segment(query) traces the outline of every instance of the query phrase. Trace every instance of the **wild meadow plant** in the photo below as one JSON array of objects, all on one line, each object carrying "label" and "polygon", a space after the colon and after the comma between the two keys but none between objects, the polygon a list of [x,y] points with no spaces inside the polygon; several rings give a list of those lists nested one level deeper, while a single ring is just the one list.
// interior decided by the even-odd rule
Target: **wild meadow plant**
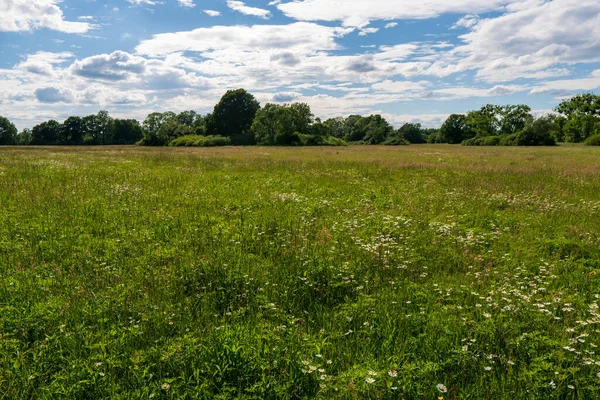
[{"label": "wild meadow plant", "polygon": [[117,399],[121,398],[222,399],[336,398],[343,399],[592,399],[600,396],[600,151],[593,147],[519,148],[476,148],[442,145],[424,145],[399,148],[350,146],[346,148],[86,148],[0,148],[0,397],[14,399]]}]

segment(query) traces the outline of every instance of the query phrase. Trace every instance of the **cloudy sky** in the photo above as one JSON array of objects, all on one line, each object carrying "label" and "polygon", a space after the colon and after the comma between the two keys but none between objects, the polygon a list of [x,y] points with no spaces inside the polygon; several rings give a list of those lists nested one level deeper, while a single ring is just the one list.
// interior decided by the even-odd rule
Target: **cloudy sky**
[{"label": "cloudy sky", "polygon": [[405,122],[420,122],[427,126],[438,126],[449,113],[469,111],[487,103],[502,104],[524,103],[541,112],[550,110],[566,95],[600,89],[600,0],[246,0],[0,0],[0,112],[22,129],[51,118],[61,121],[70,115],[87,115],[106,108],[112,116],[144,119],[148,112],[193,110],[208,113],[226,90],[242,87],[254,94],[261,103],[302,101],[310,104],[315,115],[325,118],[338,115],[380,113],[398,127]]}]

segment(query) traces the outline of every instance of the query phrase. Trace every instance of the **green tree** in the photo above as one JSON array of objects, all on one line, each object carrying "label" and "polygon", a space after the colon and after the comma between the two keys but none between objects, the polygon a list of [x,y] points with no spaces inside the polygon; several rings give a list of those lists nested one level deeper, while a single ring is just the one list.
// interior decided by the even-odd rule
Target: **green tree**
[{"label": "green tree", "polygon": [[311,110],[309,105],[306,103],[294,103],[288,106],[291,113],[292,122],[294,131],[303,134],[309,134],[312,125],[314,121],[314,116]]},{"label": "green tree", "polygon": [[398,130],[400,135],[411,143],[416,143],[414,144],[422,143],[426,143],[426,140],[422,132],[421,124],[417,123],[406,123]]},{"label": "green tree", "polygon": [[85,133],[85,126],[83,118],[76,116],[71,116],[64,121],[62,125],[61,132],[61,136],[64,140],[66,144],[77,145],[83,143],[83,137]]},{"label": "green tree", "polygon": [[158,132],[162,125],[168,121],[172,121],[176,122],[176,114],[169,111],[164,113],[155,112],[148,115],[142,124],[143,132],[144,136],[142,144],[152,146],[160,146],[168,144],[159,139]]},{"label": "green tree", "polygon": [[497,135],[500,127],[500,122],[498,119],[498,115],[501,110],[499,106],[489,104],[484,106],[479,110],[469,111],[465,117],[465,123],[467,127],[467,131],[470,135],[472,131],[473,136],[481,137]]},{"label": "green tree", "polygon": [[583,93],[564,100],[555,108],[555,111],[567,117],[567,119],[576,114],[579,115],[588,115],[597,117],[600,116],[600,95],[596,95],[591,93]]},{"label": "green tree", "polygon": [[18,134],[17,139],[17,144],[22,145],[28,145],[31,143],[32,139],[32,130],[28,128],[25,128]]},{"label": "green tree", "polygon": [[436,138],[431,139],[438,142],[454,144],[460,143],[464,140],[473,137],[473,134],[467,125],[467,119],[465,115],[461,114],[451,114],[442,125]]},{"label": "green tree", "polygon": [[133,144],[137,142],[143,138],[143,132],[141,127],[138,121],[133,119],[114,119],[113,138],[113,144]]},{"label": "green tree", "polygon": [[529,124],[533,121],[533,117],[531,114],[531,109],[528,105],[507,105],[499,108],[499,130],[501,134],[513,134],[521,131]]},{"label": "green tree", "polygon": [[49,120],[33,127],[32,132],[32,137],[31,144],[36,145],[53,145],[57,144],[61,131],[62,125],[54,120]]},{"label": "green tree", "polygon": [[209,134],[231,137],[242,136],[248,134],[253,123],[256,114],[260,107],[259,102],[249,93],[245,89],[228,90],[215,106],[212,114],[207,124],[207,130]]},{"label": "green tree", "polygon": [[268,103],[256,113],[251,129],[258,144],[265,145],[288,145],[293,144],[300,139],[295,135],[292,111],[289,106]]},{"label": "green tree", "polygon": [[577,143],[585,141],[587,138],[595,133],[596,124],[599,120],[595,116],[588,114],[578,114],[576,113],[569,116],[563,127],[563,135],[565,142]]},{"label": "green tree", "polygon": [[18,131],[14,124],[5,117],[0,116],[0,145],[12,145],[16,144],[17,136]]},{"label": "green tree", "polygon": [[538,119],[528,121],[526,126],[516,134],[516,145],[523,146],[551,146],[556,144],[556,142],[552,135],[553,121],[548,118],[543,117]]}]

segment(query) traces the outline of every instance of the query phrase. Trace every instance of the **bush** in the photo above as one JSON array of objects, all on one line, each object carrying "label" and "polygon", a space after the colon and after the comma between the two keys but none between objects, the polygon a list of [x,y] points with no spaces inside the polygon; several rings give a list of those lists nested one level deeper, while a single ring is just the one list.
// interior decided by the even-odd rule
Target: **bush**
[{"label": "bush", "polygon": [[231,140],[226,137],[215,135],[211,136],[191,135],[186,135],[173,140],[167,146],[174,147],[179,147],[183,146],[188,147],[207,147],[224,146],[231,145]]},{"label": "bush", "polygon": [[386,145],[409,145],[410,143],[409,141],[402,137],[396,136],[392,136],[394,137],[390,137],[381,144]]},{"label": "bush", "polygon": [[298,136],[300,140],[301,145],[306,146],[319,146],[324,144],[324,137],[322,136],[307,134],[298,134]]},{"label": "bush", "polygon": [[328,136],[324,138],[324,140],[323,145],[328,146],[347,146],[347,143],[343,139],[332,136]]},{"label": "bush", "polygon": [[600,134],[596,134],[587,138],[584,143],[587,146],[600,146]]},{"label": "bush", "polygon": [[517,134],[512,134],[508,135],[503,135],[500,140],[500,145],[503,146],[512,146],[517,145],[516,138],[517,138]]}]

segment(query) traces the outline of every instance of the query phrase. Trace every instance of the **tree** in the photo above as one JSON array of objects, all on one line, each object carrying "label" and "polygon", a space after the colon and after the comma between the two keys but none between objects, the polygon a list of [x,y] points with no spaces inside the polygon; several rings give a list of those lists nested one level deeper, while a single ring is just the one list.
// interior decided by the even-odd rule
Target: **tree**
[{"label": "tree", "polygon": [[57,144],[58,139],[61,133],[61,124],[54,120],[49,120],[33,127],[32,132],[32,137],[31,144],[36,145],[53,145]]},{"label": "tree", "polygon": [[400,135],[411,143],[426,143],[426,139],[422,133],[421,124],[417,123],[406,123],[398,130]]},{"label": "tree", "polygon": [[197,118],[202,118],[202,117],[198,115],[195,111],[191,110],[187,111],[184,111],[180,113],[176,116],[177,122],[180,124],[186,125],[190,127],[193,127]]},{"label": "tree", "polygon": [[501,134],[513,134],[521,131],[529,124],[533,121],[533,117],[531,114],[531,108],[526,105],[507,105],[499,108],[500,119],[499,122]]},{"label": "tree", "polygon": [[141,127],[138,121],[133,119],[114,119],[113,138],[113,144],[134,144],[143,138],[143,132]]},{"label": "tree", "polygon": [[596,116],[596,117],[600,116],[600,95],[596,95],[591,93],[585,93],[583,94],[576,95],[568,99],[562,101],[555,109],[555,111],[566,116],[568,120],[573,114]]},{"label": "tree", "polygon": [[242,136],[248,134],[253,123],[256,113],[260,108],[260,104],[253,96],[243,89],[229,90],[225,94],[215,106],[207,125],[208,134],[227,136],[228,137]]},{"label": "tree", "polygon": [[578,143],[584,141],[595,133],[595,128],[598,120],[595,116],[588,114],[583,114],[573,113],[565,123],[563,129],[563,135],[565,142]]},{"label": "tree", "polygon": [[17,144],[22,145],[28,145],[31,143],[32,139],[32,133],[31,129],[25,127],[17,137]]},{"label": "tree", "polygon": [[160,145],[167,145],[173,140],[179,137],[194,134],[194,129],[190,126],[178,123],[176,119],[168,119],[165,123],[161,124],[156,136],[157,143]]},{"label": "tree", "polygon": [[600,120],[600,96],[589,93],[574,96],[561,102],[554,110],[566,117],[562,131],[562,138],[567,142],[581,142],[586,140],[589,136],[593,135],[596,130],[595,126]]},{"label": "tree", "polygon": [[555,140],[552,136],[553,122],[548,118],[543,117],[538,119],[529,121],[525,127],[516,134],[515,144],[521,146],[551,146],[556,144]]},{"label": "tree", "polygon": [[152,146],[161,146],[169,143],[163,143],[158,137],[158,133],[161,126],[165,123],[169,121],[176,121],[176,114],[169,111],[164,113],[160,113],[156,112],[149,114],[142,124],[143,132],[144,136],[142,144]]},{"label": "tree", "polygon": [[291,113],[292,124],[293,126],[293,130],[301,134],[309,134],[312,123],[313,125],[314,116],[311,110],[309,105],[306,103],[294,103],[288,106]]},{"label": "tree", "polygon": [[453,144],[461,143],[464,140],[473,136],[471,131],[468,129],[466,121],[466,116],[461,114],[451,114],[442,125],[437,138],[434,138],[439,142],[443,142]]},{"label": "tree", "polygon": [[498,134],[500,123],[497,117],[501,107],[489,104],[482,107],[481,109],[468,112],[465,117],[465,123],[468,129],[467,130],[468,133],[472,132],[474,136],[479,137],[492,136]]},{"label": "tree", "polygon": [[85,126],[83,118],[76,116],[72,116],[63,121],[61,132],[61,136],[66,144],[77,145],[83,143],[83,137],[85,133]]},{"label": "tree", "polygon": [[294,129],[293,117],[293,113],[289,107],[285,105],[280,105],[269,103],[257,112],[251,128],[257,143],[263,145],[286,145],[295,144],[299,139]]},{"label": "tree", "polygon": [[17,136],[18,131],[14,124],[5,117],[0,116],[0,145],[12,145],[16,144]]}]

